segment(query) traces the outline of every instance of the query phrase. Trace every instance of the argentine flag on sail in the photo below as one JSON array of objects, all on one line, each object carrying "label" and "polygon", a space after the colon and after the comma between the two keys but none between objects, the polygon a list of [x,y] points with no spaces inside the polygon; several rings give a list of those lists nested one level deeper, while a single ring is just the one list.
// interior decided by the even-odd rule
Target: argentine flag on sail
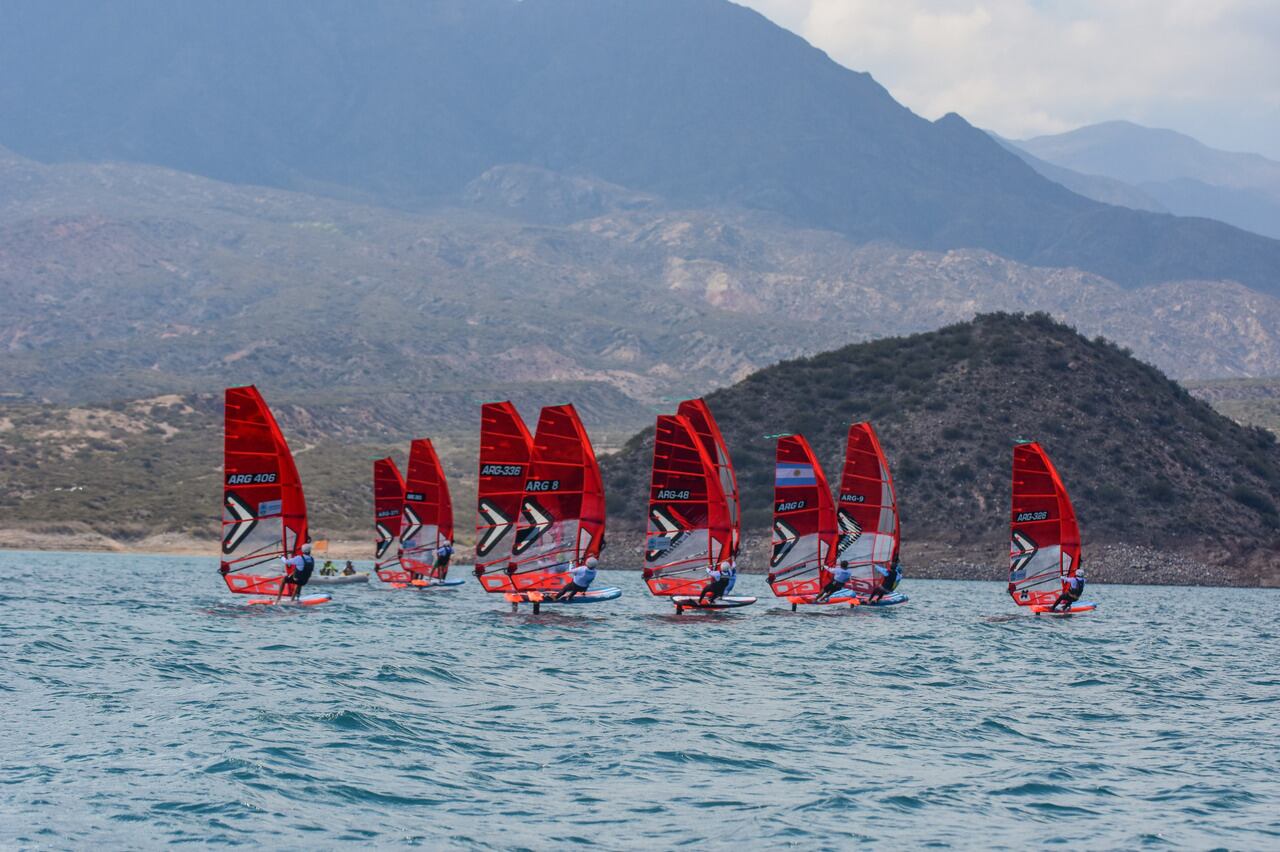
[{"label": "argentine flag on sail", "polygon": [[775,487],[798,486],[817,486],[817,481],[814,466],[810,464],[794,464],[778,463],[776,469]]}]

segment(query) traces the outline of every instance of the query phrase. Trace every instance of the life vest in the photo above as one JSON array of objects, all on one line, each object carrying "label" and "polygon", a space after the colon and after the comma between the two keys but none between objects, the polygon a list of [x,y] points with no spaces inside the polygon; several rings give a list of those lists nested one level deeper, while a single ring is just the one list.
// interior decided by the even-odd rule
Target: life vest
[{"label": "life vest", "polygon": [[298,577],[300,586],[308,582],[314,570],[315,564],[314,558],[310,555],[306,554],[302,554],[303,565]]}]

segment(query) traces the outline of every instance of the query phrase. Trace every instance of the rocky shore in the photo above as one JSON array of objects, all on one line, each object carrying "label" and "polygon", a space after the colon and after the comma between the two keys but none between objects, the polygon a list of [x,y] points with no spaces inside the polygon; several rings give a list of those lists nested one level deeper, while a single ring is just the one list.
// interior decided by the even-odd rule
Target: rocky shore
[{"label": "rocky shore", "polygon": [[[1257,551],[1233,556],[1223,549],[1204,545],[1183,552],[1119,543],[1085,545],[1085,566],[1091,582],[1117,584],[1280,588],[1280,551]],[[106,552],[218,557],[217,542],[188,534],[164,533],[126,542],[85,530],[55,532],[0,527],[0,549]],[[914,541],[903,543],[902,563],[907,578],[1005,582],[1008,555],[998,547],[976,548],[938,542]],[[640,569],[644,540],[638,536],[611,536],[604,560],[606,567],[617,570]],[[354,533],[348,532],[326,541],[319,554],[323,559],[367,561],[371,555],[371,543]],[[744,573],[766,574],[770,545],[768,538],[760,536],[745,538],[739,564]],[[465,563],[471,544],[469,536],[459,536],[460,564]]]}]

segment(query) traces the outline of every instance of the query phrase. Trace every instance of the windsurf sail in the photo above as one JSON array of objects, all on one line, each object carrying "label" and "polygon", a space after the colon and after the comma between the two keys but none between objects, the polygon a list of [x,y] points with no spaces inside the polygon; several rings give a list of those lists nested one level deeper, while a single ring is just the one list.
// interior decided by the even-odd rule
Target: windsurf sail
[{"label": "windsurf sail", "polygon": [[825,474],[804,437],[800,435],[789,435],[778,438],[775,456],[775,480],[772,547],[769,581],[775,595],[782,597],[817,595],[827,581],[828,568],[833,564],[837,537],[836,510]]},{"label": "windsurf sail", "polygon": [[730,513],[722,489],[720,474],[690,420],[683,416],[661,415],[657,418],[649,500],[644,578],[654,596],[699,595],[709,580],[705,569],[730,558],[734,541]]},{"label": "windsurf sail", "polygon": [[442,579],[434,565],[437,550],[447,542],[452,545],[454,532],[452,504],[447,481],[432,442],[428,439],[418,439],[411,442],[403,505],[403,512],[400,530],[401,564],[410,572]]},{"label": "windsurf sail", "polygon": [[893,481],[882,449],[872,425],[864,422],[851,425],[849,429],[837,511],[838,535],[834,565],[846,560],[853,571],[852,587],[861,593],[867,594],[875,590],[896,560],[900,543],[900,526]]},{"label": "windsurf sail", "polygon": [[516,591],[559,589],[568,582],[568,573],[576,564],[600,553],[605,527],[605,504],[601,476],[591,443],[573,405],[543,407],[536,430],[532,456],[511,551],[512,570],[510,575]]},{"label": "windsurf sail", "polygon": [[1013,456],[1009,593],[1020,606],[1052,605],[1065,587],[1067,578],[1074,576],[1079,568],[1081,547],[1078,523],[1067,490],[1047,454],[1038,443],[1028,442],[1015,445]]},{"label": "windsurf sail", "polygon": [[399,557],[399,541],[405,493],[405,483],[395,462],[390,457],[377,460],[373,463],[375,554],[375,570],[379,579],[385,582],[407,582],[410,578]]},{"label": "windsurf sail", "polygon": [[512,581],[505,572],[511,560],[516,524],[520,511],[533,450],[533,439],[514,405],[509,402],[483,404],[481,411],[475,569],[482,585],[488,592],[505,592],[513,589]]},{"label": "windsurf sail", "polygon": [[677,414],[688,419],[715,469],[726,504],[731,525],[731,555],[735,559],[740,546],[741,514],[739,494],[735,470],[717,422],[702,398],[683,401],[677,409]]},{"label": "windsurf sail", "polygon": [[225,393],[224,438],[224,475],[221,573],[229,589],[235,593],[269,595],[290,594],[294,590],[291,582],[281,589],[285,572],[279,558],[293,556],[308,539],[307,513],[303,491],[292,454],[268,406],[254,386],[228,388]]}]

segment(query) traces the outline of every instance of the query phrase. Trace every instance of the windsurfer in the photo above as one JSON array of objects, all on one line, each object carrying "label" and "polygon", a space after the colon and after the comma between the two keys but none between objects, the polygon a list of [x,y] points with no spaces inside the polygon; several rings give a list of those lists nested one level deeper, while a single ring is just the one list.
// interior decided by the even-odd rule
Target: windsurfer
[{"label": "windsurfer", "polygon": [[447,577],[450,561],[454,551],[450,541],[445,540],[443,544],[437,549],[433,567],[433,577],[437,580],[444,581]]},{"label": "windsurfer", "polygon": [[1058,606],[1063,605],[1063,611],[1069,611],[1072,605],[1082,596],[1085,585],[1085,579],[1081,569],[1077,568],[1076,573],[1065,581],[1062,592],[1050,607],[1050,611],[1058,611]]},{"label": "windsurfer", "polygon": [[890,593],[896,588],[901,577],[901,570],[898,557],[895,552],[891,565],[887,568],[883,568],[877,565],[875,571],[882,574],[883,578],[867,598],[867,603],[875,603],[880,601],[885,595]]},{"label": "windsurfer", "polygon": [[296,600],[300,597],[301,590],[308,582],[314,570],[315,562],[311,554],[311,547],[310,543],[304,543],[299,554],[289,558],[280,557],[286,568],[285,583],[291,583],[295,586],[291,597]]},{"label": "windsurfer", "polygon": [[728,581],[723,594],[727,595],[732,592],[736,582],[738,570],[737,567],[736,558],[731,558],[727,565],[727,573]]},{"label": "windsurfer", "polygon": [[588,591],[590,585],[596,577],[598,561],[595,557],[588,557],[585,563],[573,569],[571,573],[571,582],[560,590],[551,600],[557,601],[570,600],[578,594]]},{"label": "windsurfer", "polygon": [[722,562],[717,565],[708,567],[707,572],[710,582],[703,588],[698,600],[699,604],[706,602],[711,603],[725,594],[730,583],[730,566],[728,562]]},{"label": "windsurfer", "polygon": [[847,560],[842,560],[839,564],[831,573],[831,580],[827,583],[816,597],[815,602],[827,601],[834,593],[846,587],[852,577],[852,571]]}]

